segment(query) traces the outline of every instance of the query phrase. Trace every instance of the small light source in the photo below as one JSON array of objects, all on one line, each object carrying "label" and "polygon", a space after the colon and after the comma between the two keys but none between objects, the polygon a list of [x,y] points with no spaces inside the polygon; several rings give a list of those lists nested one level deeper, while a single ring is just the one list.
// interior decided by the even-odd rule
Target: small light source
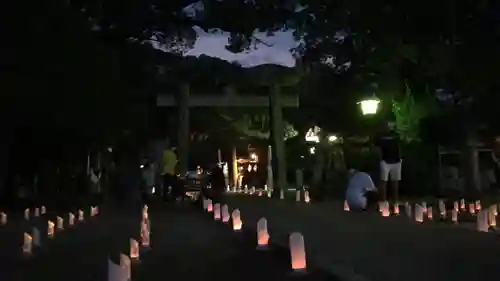
[{"label": "small light source", "polygon": [[257,249],[267,249],[269,240],[269,235],[267,227],[267,222],[266,218],[260,218],[257,224],[257,240],[258,246],[257,244]]},{"label": "small light source", "polygon": [[70,212],[68,215],[68,225],[70,226],[74,225],[75,221],[75,216],[74,214]]},{"label": "small light source", "polygon": [[129,255],[131,259],[139,259],[139,245],[138,241],[132,238],[129,239],[130,247],[130,255]]},{"label": "small light source", "polygon": [[300,190],[296,190],[296,202],[300,202],[301,200],[301,194]]},{"label": "small light source", "polygon": [[430,207],[428,207],[427,211],[427,215],[429,220],[433,220],[433,209],[430,205]]},{"label": "small light source", "polygon": [[458,210],[454,208],[455,209],[452,209],[451,217],[452,223],[456,224],[457,222],[458,224]]},{"label": "small light source", "polygon": [[213,206],[212,201],[211,199],[207,199],[207,212],[212,212],[213,210]]},{"label": "small light source", "polygon": [[484,211],[479,211],[477,217],[477,230],[480,232],[488,232],[488,220],[487,213]]},{"label": "small light source", "polygon": [[439,206],[439,210],[441,218],[446,218],[446,209],[444,201],[441,199],[438,204]]},{"label": "small light source", "polygon": [[393,211],[395,215],[399,215],[400,211],[399,209],[399,205],[397,202],[393,207]]},{"label": "small light source", "polygon": [[64,228],[64,221],[62,217],[58,216],[56,218],[56,222],[57,226],[56,226],[58,230],[63,230]]},{"label": "small light source", "polygon": [[4,225],[7,224],[7,214],[3,212],[1,212],[0,215],[0,224]]},{"label": "small light source", "polygon": [[141,245],[146,248],[150,247],[150,234],[148,224],[145,222],[147,221],[142,221],[141,224]]},{"label": "small light source", "polygon": [[343,206],[344,211],[350,211],[350,210],[347,200],[345,200],[344,203],[344,208]]},{"label": "small light source", "polygon": [[83,221],[84,219],[84,211],[82,210],[78,210],[78,221]]},{"label": "small light source", "polygon": [[289,240],[289,245],[291,257],[291,267],[294,272],[303,273],[306,271],[306,255],[303,234],[296,232],[290,235]]},{"label": "small light source", "polygon": [[360,104],[363,116],[364,115],[372,115],[377,113],[378,108],[380,101],[377,99],[371,98],[373,99],[368,99],[358,102],[358,104]]},{"label": "small light source", "polygon": [[42,215],[46,213],[46,207],[42,205],[41,208],[41,213]]},{"label": "small light source", "polygon": [[455,201],[453,206],[453,210],[454,209],[458,212],[460,208],[459,206],[459,202],[457,201]]},{"label": "small light source", "polygon": [[25,220],[29,220],[30,218],[30,210],[28,207],[26,210],[25,208],[24,214],[24,218]]},{"label": "small light source", "polygon": [[242,223],[240,213],[241,212],[237,209],[235,209],[232,213],[232,219],[233,229],[236,233],[237,232],[241,231],[242,227]]},{"label": "small light source", "polygon": [[304,202],[306,203],[310,203],[310,198],[309,193],[306,189],[304,192]]},{"label": "small light source", "polygon": [[461,198],[463,199],[460,199],[460,208],[463,212],[466,208],[465,199]]},{"label": "small light source", "polygon": [[496,217],[493,209],[491,205],[487,212],[488,216],[488,225],[491,227],[495,228],[497,224],[496,223]]},{"label": "small light source", "polygon": [[423,204],[421,205],[423,209],[423,213],[427,213],[428,209],[427,207],[427,203],[425,201],[421,203]]},{"label": "small light source", "polygon": [[47,229],[47,235],[50,239],[51,238],[54,236],[54,230],[55,226],[54,222],[53,222],[49,220],[48,222]]},{"label": "small light source", "polygon": [[423,206],[416,204],[415,207],[415,221],[420,223],[424,223],[423,222],[424,209]]},{"label": "small light source", "polygon": [[120,253],[120,266],[126,273],[127,279],[125,280],[131,280],[131,262],[130,257],[122,253]]},{"label": "small light source", "polygon": [[309,152],[311,155],[315,154],[316,148],[317,147],[311,147],[310,149],[309,147]]},{"label": "small light source", "polygon": [[482,209],[480,200],[476,200],[475,205],[475,207],[476,211],[480,211]]},{"label": "small light source", "polygon": [[411,218],[412,216],[412,207],[407,201],[405,205],[406,209],[406,212],[407,216]]},{"label": "small light source", "polygon": [[224,223],[228,223],[230,218],[228,207],[227,205],[223,205],[221,210],[222,222]]},{"label": "small light source", "polygon": [[256,162],[258,158],[256,153],[251,153],[250,156],[251,161]]},{"label": "small light source", "polygon": [[32,236],[25,232],[24,235],[22,250],[23,253],[27,255],[30,255],[32,252],[32,247],[33,241]]},{"label": "small light source", "polygon": [[469,210],[470,214],[475,214],[475,205],[474,203],[470,203],[469,206]]},{"label": "small light source", "polygon": [[390,215],[390,205],[388,201],[384,201],[386,202],[383,202],[382,207],[382,211],[381,213],[383,217],[389,217]]},{"label": "small light source", "polygon": [[328,141],[329,143],[333,143],[337,141],[338,139],[339,138],[335,135],[329,135],[328,137]]},{"label": "small light source", "polygon": [[34,217],[39,217],[40,216],[40,212],[39,208],[35,208],[34,213]]},{"label": "small light source", "polygon": [[221,220],[221,210],[220,205],[221,204],[218,203],[214,204],[214,208],[213,212],[214,216],[214,220]]},{"label": "small light source", "polygon": [[495,204],[491,206],[491,208],[495,216],[499,215],[498,214],[498,206],[499,205]]}]

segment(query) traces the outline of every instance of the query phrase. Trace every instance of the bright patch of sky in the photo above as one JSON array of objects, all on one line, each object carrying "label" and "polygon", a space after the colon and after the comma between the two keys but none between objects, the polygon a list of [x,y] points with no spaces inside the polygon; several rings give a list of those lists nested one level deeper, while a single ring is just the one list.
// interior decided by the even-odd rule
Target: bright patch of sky
[{"label": "bright patch of sky", "polygon": [[[238,53],[229,52],[226,48],[229,41],[230,34],[222,30],[213,29],[207,31],[197,26],[192,27],[196,33],[196,40],[191,48],[185,48],[180,52],[185,56],[193,56],[198,57],[202,55],[221,59],[232,63],[236,63],[245,68],[255,67],[261,65],[278,65],[291,68],[295,67],[296,61],[299,51],[304,45],[304,40],[298,39],[294,36],[294,30],[290,29],[279,30],[271,33],[255,31],[252,36],[249,48]],[[186,16],[194,18],[205,9],[202,1],[198,1],[187,6],[182,10]],[[167,52],[179,52],[179,48],[175,48],[171,45],[165,45],[158,42],[159,40],[153,36],[151,43],[154,48]],[[303,11],[307,7],[297,5],[296,11]]]}]

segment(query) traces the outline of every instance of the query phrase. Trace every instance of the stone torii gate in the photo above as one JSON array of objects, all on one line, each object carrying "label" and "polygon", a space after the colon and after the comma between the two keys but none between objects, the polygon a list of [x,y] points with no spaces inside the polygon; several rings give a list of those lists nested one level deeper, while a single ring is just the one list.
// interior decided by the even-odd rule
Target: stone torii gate
[{"label": "stone torii gate", "polygon": [[[287,107],[299,107],[299,99],[297,94],[291,95],[287,95],[281,94],[281,88],[278,86],[271,88],[268,96],[246,95],[239,95],[227,88],[223,95],[217,94],[206,93],[191,95],[189,84],[183,84],[180,88],[179,92],[175,94],[161,94],[157,96],[157,107],[178,107],[178,119],[179,123],[178,134],[178,156],[180,163],[180,172],[183,173],[187,171],[187,166],[189,151],[189,137],[190,133],[189,124],[189,107],[270,107],[271,123],[272,121],[271,132],[284,132],[283,125],[282,108]],[[279,188],[286,185],[286,168],[285,145],[283,135],[272,133],[272,142],[274,149],[274,157],[277,161],[276,166],[278,171],[277,184]],[[233,162],[233,182],[236,178],[237,170]],[[233,158],[237,157],[233,152]]]}]

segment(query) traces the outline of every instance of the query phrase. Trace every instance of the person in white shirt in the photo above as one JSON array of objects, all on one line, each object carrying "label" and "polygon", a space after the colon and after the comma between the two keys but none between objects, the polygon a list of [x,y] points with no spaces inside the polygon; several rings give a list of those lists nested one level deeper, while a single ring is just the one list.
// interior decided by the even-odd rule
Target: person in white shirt
[{"label": "person in white shirt", "polygon": [[[346,193],[346,199],[349,206],[350,210],[359,211],[366,210],[368,206],[370,199],[376,194],[377,190],[369,174],[351,169],[350,168],[349,173],[350,177],[347,188]],[[376,200],[373,201],[376,202]]]}]

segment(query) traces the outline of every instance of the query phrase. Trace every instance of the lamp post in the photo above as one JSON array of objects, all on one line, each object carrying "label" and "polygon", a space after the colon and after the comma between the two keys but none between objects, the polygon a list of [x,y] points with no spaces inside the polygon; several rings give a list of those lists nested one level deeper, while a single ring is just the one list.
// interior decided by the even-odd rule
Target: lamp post
[{"label": "lamp post", "polygon": [[358,102],[359,105],[360,103],[361,110],[363,115],[373,115],[377,113],[380,101],[375,95],[370,96],[372,97],[368,97]]}]

